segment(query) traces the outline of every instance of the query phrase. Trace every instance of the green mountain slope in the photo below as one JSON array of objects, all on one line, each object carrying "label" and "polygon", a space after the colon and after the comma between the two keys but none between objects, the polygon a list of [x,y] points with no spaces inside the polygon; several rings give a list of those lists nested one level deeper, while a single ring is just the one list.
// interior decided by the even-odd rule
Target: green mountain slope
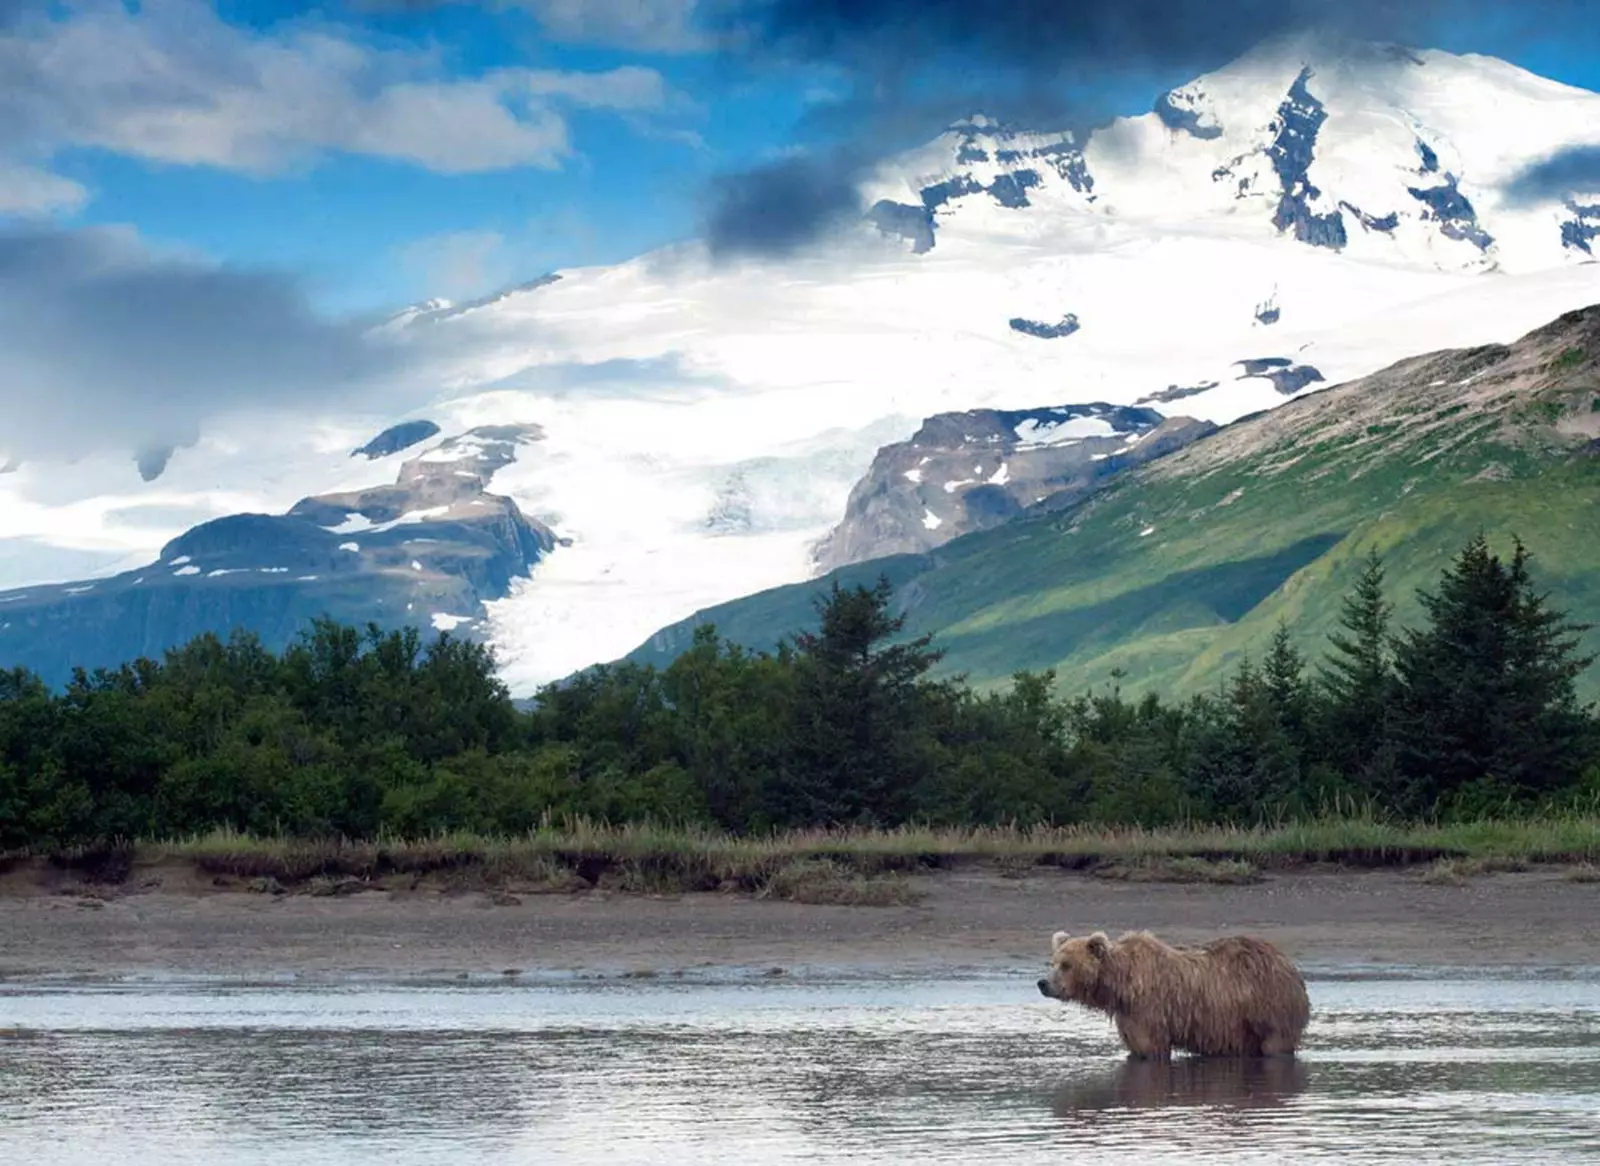
[{"label": "green mountain slope", "polygon": [[950,672],[965,672],[978,686],[1002,680],[1018,669],[1056,668],[1061,686],[1075,690],[1121,678],[1124,689],[1182,694],[1218,684],[1245,653],[1260,655],[1280,620],[1317,652],[1369,546],[1384,554],[1401,622],[1416,616],[1415,588],[1428,585],[1469,536],[1481,529],[1499,546],[1517,535],[1534,551],[1536,577],[1575,617],[1600,624],[1600,305],[1563,316],[1512,345],[1428,354],[1241,421],[1177,453],[1127,474],[1072,510],[1019,520],[953,541],[933,553],[859,564],[819,580],[754,595],[707,611],[657,634],[632,657],[663,662],[686,646],[696,624],[712,622],[732,640],[759,648],[811,621],[810,598],[836,578],[847,584],[889,573],[911,633],[936,632]]}]

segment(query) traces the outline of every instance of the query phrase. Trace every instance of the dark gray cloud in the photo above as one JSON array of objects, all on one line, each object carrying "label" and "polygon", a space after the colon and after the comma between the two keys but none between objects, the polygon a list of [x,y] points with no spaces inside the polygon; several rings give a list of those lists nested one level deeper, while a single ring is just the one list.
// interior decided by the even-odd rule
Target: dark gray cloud
[{"label": "dark gray cloud", "polygon": [[856,184],[860,171],[859,157],[851,152],[830,152],[822,155],[790,157],[757,169],[721,177],[713,186],[710,210],[706,223],[706,239],[714,255],[723,256],[745,251],[779,254],[792,252],[835,223],[863,212]]},{"label": "dark gray cloud", "polygon": [[372,384],[391,367],[392,354],[367,342],[358,322],[327,321],[312,310],[295,280],[276,273],[228,269],[152,253],[129,232],[101,229],[73,231],[38,229],[0,232],[0,418],[0,453],[26,460],[41,456],[72,456],[96,449],[120,449],[141,456],[192,440],[205,416],[242,407],[325,403],[331,393],[354,392]]},{"label": "dark gray cloud", "polygon": [[[1521,38],[1561,27],[1600,43],[1600,31],[1591,31],[1592,0],[1531,0],[1513,7],[1497,0],[1110,0],[752,0],[735,15],[722,17],[723,33],[738,33],[750,60],[818,65],[845,79],[845,100],[822,109],[798,129],[802,137],[827,143],[791,190],[781,180],[795,173],[774,166],[723,178],[716,188],[707,228],[720,252],[791,250],[830,227],[844,198],[838,188],[857,179],[867,162],[934,134],[959,116],[979,112],[1039,128],[1083,130],[1105,120],[1104,94],[1128,75],[1186,78],[1221,66],[1266,39],[1314,29],[1332,43],[1379,41],[1426,45],[1446,30],[1493,29],[1484,51],[1508,51]],[[757,206],[750,196],[764,193],[771,199]]]},{"label": "dark gray cloud", "polygon": [[791,56],[861,63],[943,60],[952,65],[996,63],[1053,74],[1065,71],[1117,69],[1135,62],[1202,67],[1223,62],[1266,38],[1311,29],[1366,41],[1419,42],[1478,23],[1497,39],[1549,33],[1552,19],[1592,15],[1590,0],[1532,0],[1512,6],[1501,0],[1183,0],[1012,0],[998,4],[981,0],[753,0],[738,19],[758,35],[751,40]]},{"label": "dark gray cloud", "polygon": [[1522,204],[1600,194],[1600,144],[1571,148],[1557,153],[1531,166],[1518,175],[1506,186],[1505,194],[1511,201]]}]

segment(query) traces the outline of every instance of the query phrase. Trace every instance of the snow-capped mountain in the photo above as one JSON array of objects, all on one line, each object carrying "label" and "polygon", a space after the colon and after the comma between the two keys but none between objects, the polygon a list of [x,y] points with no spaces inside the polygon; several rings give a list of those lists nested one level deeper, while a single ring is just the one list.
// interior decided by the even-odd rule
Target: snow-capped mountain
[{"label": "snow-capped mountain", "polygon": [[433,391],[396,404],[401,417],[364,415],[221,418],[146,483],[128,456],[85,459],[69,468],[26,460],[0,477],[0,536],[10,548],[9,585],[61,577],[92,553],[103,572],[145,561],[184,527],[224,513],[281,512],[302,496],[346,491],[370,481],[371,465],[349,449],[397,420],[426,418],[440,430],[386,462],[424,455],[445,434],[488,425],[537,425],[544,438],[493,471],[492,487],[565,539],[489,609],[490,632],[516,691],[628,651],[653,631],[704,606],[810,575],[818,541],[844,517],[847,499],[880,447],[911,438],[923,419],[941,413],[1106,402],[1221,423],[1374,370],[1413,352],[1510,340],[1570,308],[1600,301],[1600,191],[1574,191],[1527,202],[1510,185],[1525,169],[1566,148],[1600,144],[1600,95],[1559,85],[1494,59],[1377,47],[1334,51],[1305,40],[1273,44],[1159,98],[1153,111],[1083,136],[1012,131],[976,116],[920,149],[884,164],[863,186],[865,218],[796,258],[715,262],[698,243],[671,248],[618,266],[564,271],[473,304],[424,303],[375,330],[373,343],[399,346]]},{"label": "snow-capped mountain", "polygon": [[1038,233],[1038,219],[1003,212],[1036,205],[1089,230],[1096,224],[1139,225],[1158,233],[1218,230],[1262,237],[1284,237],[1356,258],[1447,271],[1535,271],[1592,258],[1600,211],[1576,191],[1571,198],[1531,205],[1512,194],[1510,184],[1531,162],[1595,137],[1595,95],[1541,79],[1499,60],[1374,45],[1356,46],[1334,54],[1305,38],[1267,44],[1226,68],[1159,96],[1150,115],[1116,121],[1078,145],[1071,134],[1018,133],[981,117],[955,127],[927,148],[885,170],[872,185],[874,221],[926,252],[948,228],[1028,239]]}]

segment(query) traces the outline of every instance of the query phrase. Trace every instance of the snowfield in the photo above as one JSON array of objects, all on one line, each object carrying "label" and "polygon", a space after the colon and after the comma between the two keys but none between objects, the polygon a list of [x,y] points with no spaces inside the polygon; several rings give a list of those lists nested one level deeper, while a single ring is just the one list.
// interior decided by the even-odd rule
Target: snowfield
[{"label": "snowfield", "polygon": [[[714,603],[808,576],[813,544],[842,516],[847,495],[881,445],[907,439],[929,414],[983,407],[1022,409],[1095,401],[1126,405],[1165,389],[1217,384],[1156,409],[1222,423],[1288,399],[1239,362],[1272,358],[1316,369],[1323,388],[1425,350],[1508,341],[1572,308],[1600,301],[1600,263],[1563,240],[1562,223],[1577,213],[1560,200],[1521,205],[1504,192],[1520,170],[1565,146],[1600,143],[1600,95],[1557,85],[1493,59],[1375,49],[1358,60],[1322,60],[1311,41],[1264,48],[1167,96],[1166,113],[1116,121],[1079,146],[1065,135],[1012,135],[978,118],[881,170],[864,192],[929,218],[920,243],[861,223],[796,259],[713,264],[698,244],[671,248],[615,267],[577,270],[463,312],[437,301],[390,319],[373,342],[403,345],[428,384],[396,409],[442,427],[429,441],[371,462],[348,452],[402,417],[371,415],[222,417],[146,484],[127,454],[96,456],[68,466],[27,461],[0,478],[0,538],[9,549],[0,587],[63,578],[59,563],[95,555],[102,574],[154,559],[165,541],[205,518],[245,511],[282,512],[303,496],[391,483],[399,466],[473,426],[536,423],[542,430],[490,484],[566,539],[490,611],[490,634],[514,692],[630,651],[656,629]],[[1076,419],[1018,436],[1055,442],[1111,432],[1104,420]],[[1053,337],[1020,331],[1011,323],[1072,317],[1079,329]],[[1284,133],[1285,123],[1310,133],[1309,156]],[[471,617],[433,613],[434,627],[454,627]],[[338,533],[373,529],[351,517]]]}]

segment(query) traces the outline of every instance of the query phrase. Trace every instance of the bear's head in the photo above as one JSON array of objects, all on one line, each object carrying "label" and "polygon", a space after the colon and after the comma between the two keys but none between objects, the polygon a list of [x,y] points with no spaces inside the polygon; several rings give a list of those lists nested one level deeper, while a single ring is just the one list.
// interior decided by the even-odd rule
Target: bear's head
[{"label": "bear's head", "polygon": [[1052,938],[1051,971],[1049,977],[1036,982],[1040,992],[1047,997],[1098,1007],[1102,1002],[1102,976],[1105,960],[1111,948],[1111,942],[1105,933],[1097,932],[1087,937],[1073,938],[1063,931],[1057,931]]}]

